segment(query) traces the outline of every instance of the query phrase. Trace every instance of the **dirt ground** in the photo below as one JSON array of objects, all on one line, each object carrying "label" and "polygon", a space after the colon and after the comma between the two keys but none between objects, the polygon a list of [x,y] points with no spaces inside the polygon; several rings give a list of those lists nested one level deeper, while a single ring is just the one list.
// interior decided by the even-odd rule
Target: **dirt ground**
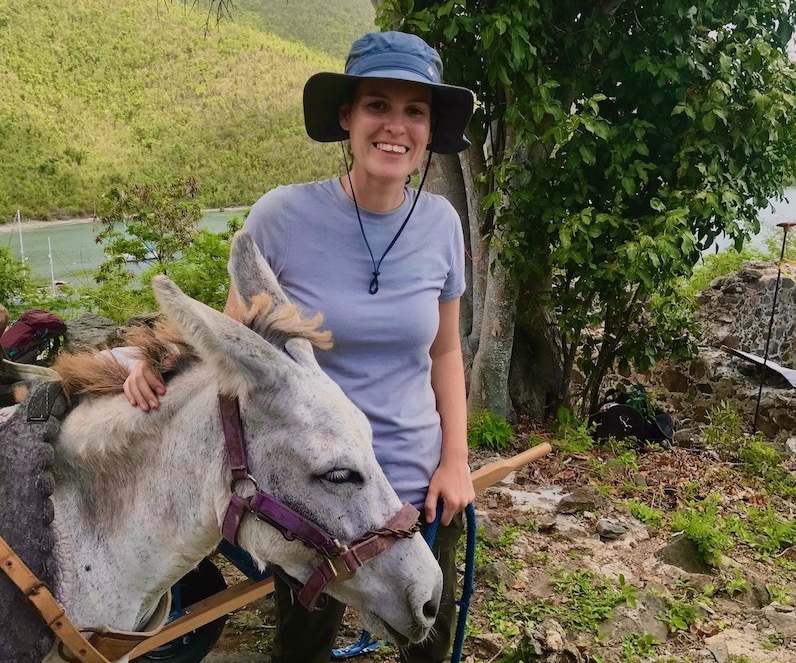
[{"label": "dirt ground", "polygon": [[[590,662],[743,663],[796,663],[796,612],[790,607],[796,600],[796,548],[790,538],[796,505],[753,476],[741,472],[737,462],[722,461],[716,452],[696,443],[689,448],[655,449],[638,453],[627,449],[596,448],[576,453],[559,450],[479,494],[475,504],[481,526],[476,559],[476,591],[471,607],[463,658],[470,663]],[[230,616],[225,632],[206,661],[213,663],[269,663],[274,624],[272,601],[265,599]],[[769,513],[770,521],[757,543],[741,530],[729,535],[719,559],[706,564],[696,548],[682,548],[683,538],[675,528],[675,513],[710,514],[712,493],[722,496],[714,517],[717,523],[747,522],[755,513]],[[548,436],[530,421],[520,426],[517,448],[501,452],[505,457]],[[347,619],[338,642],[340,646],[354,642],[361,633],[354,614]],[[358,660],[390,662],[398,661],[395,651],[388,646]],[[474,468],[498,457],[493,453],[475,452],[472,464]],[[567,509],[565,498],[585,490],[587,501]],[[222,564],[230,582],[242,577],[228,564]],[[793,459],[782,466],[789,477],[795,477]],[[777,547],[770,544],[777,535],[782,539]]]}]

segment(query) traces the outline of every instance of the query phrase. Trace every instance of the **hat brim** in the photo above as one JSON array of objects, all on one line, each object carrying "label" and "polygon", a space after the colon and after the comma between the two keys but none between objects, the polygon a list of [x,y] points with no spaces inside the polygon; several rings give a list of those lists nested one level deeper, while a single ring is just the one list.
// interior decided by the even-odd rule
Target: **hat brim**
[{"label": "hat brim", "polygon": [[431,143],[427,147],[434,152],[442,154],[453,154],[467,149],[470,143],[463,133],[472,114],[474,102],[472,92],[467,88],[443,84],[433,84],[423,77],[404,70],[379,70],[376,76],[358,76],[327,72],[318,73],[310,77],[304,87],[303,100],[306,133],[313,139],[320,142],[334,142],[348,139],[349,135],[339,124],[339,110],[341,105],[351,99],[353,89],[358,81],[369,78],[410,81],[420,83],[432,89],[432,104],[435,117]]}]

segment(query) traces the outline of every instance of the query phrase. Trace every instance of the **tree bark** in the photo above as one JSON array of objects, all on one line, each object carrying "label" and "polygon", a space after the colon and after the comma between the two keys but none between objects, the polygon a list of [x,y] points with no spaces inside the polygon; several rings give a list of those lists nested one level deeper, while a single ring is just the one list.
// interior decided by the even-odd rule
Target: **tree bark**
[{"label": "tree bark", "polygon": [[497,416],[514,420],[515,414],[508,391],[508,379],[512,355],[516,309],[516,287],[503,265],[497,260],[500,250],[502,232],[498,231],[494,238],[492,247],[489,253],[489,262],[494,266],[489,273],[483,307],[483,318],[478,349],[473,361],[468,398],[468,407],[470,411],[488,410]]}]

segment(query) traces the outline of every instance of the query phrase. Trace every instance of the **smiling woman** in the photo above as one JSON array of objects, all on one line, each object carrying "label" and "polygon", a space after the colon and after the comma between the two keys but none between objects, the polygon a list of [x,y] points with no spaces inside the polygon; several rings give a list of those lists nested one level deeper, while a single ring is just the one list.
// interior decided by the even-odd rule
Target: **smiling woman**
[{"label": "smiling woman", "polygon": [[[322,143],[349,140],[354,163],[343,178],[282,187],[269,191],[253,207],[244,226],[262,253],[288,297],[308,317],[320,312],[334,339],[333,348],[315,353],[320,367],[366,415],[373,430],[373,448],[381,468],[400,497],[423,512],[422,525],[427,528],[438,517],[440,525],[433,550],[443,572],[443,593],[439,605],[428,605],[429,617],[437,616],[430,638],[400,649],[402,662],[439,663],[447,658],[453,636],[456,543],[462,529],[461,512],[474,496],[467,459],[465,386],[458,327],[459,299],[465,289],[463,236],[459,218],[448,200],[424,191],[407,187],[407,179],[427,156],[426,173],[433,153],[456,153],[470,145],[463,133],[474,106],[471,91],[442,83],[442,65],[438,54],[417,36],[394,32],[366,35],[353,44],[343,74],[326,72],[313,75],[304,87],[305,126],[310,137]],[[273,657],[274,663],[327,663],[345,605],[331,598],[323,609],[310,612],[292,600],[288,583],[276,579],[277,635]],[[130,402],[146,410],[156,409],[167,387],[143,361],[135,366],[124,388]],[[356,488],[366,477],[328,459],[322,484]],[[225,311],[234,316],[240,309],[240,297],[232,290]]]}]

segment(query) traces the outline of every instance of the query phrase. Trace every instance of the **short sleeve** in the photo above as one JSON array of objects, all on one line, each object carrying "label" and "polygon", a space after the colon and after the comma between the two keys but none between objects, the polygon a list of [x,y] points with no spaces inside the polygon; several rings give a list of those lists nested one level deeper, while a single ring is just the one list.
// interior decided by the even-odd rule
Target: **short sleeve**
[{"label": "short sleeve", "polygon": [[449,252],[450,258],[450,268],[446,280],[439,297],[440,302],[448,301],[460,298],[464,293],[466,288],[465,271],[464,244],[463,232],[460,219],[453,206],[447,203],[449,212],[447,220],[450,230],[449,234],[450,240]]},{"label": "short sleeve", "polygon": [[267,262],[278,278],[286,263],[288,247],[288,231],[287,216],[285,208],[285,187],[278,187],[264,194],[252,207],[243,227],[250,235]]}]

